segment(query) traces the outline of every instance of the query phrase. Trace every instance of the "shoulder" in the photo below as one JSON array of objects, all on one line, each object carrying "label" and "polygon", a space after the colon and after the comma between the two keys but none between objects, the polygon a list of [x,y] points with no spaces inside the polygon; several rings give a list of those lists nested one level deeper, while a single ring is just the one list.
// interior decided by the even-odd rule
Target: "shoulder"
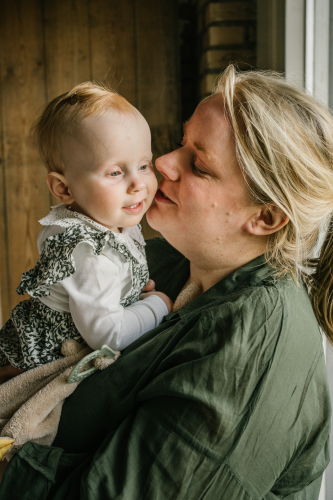
[{"label": "shoulder", "polygon": [[47,254],[48,259],[54,254],[59,258],[59,252],[67,255],[71,255],[76,246],[82,243],[86,243],[85,247],[91,251],[91,247],[96,255],[99,255],[108,241],[114,239],[116,236],[112,231],[96,222],[85,215],[69,210],[63,203],[52,208],[48,215],[39,221],[43,227],[38,238],[38,244],[41,253]]},{"label": "shoulder", "polygon": [[49,295],[51,286],[71,276],[76,270],[76,263],[73,255],[75,250],[78,246],[82,246],[86,255],[94,254],[96,256],[100,255],[110,237],[109,232],[102,232],[95,228],[83,223],[78,223],[65,225],[61,224],[54,224],[49,220],[41,232],[38,242],[40,253],[39,258],[34,268],[27,272],[22,274],[21,282],[16,291],[21,295],[28,293],[34,297],[40,297]]},{"label": "shoulder", "polygon": [[39,253],[41,253],[43,248],[43,243],[49,238],[57,234],[63,233],[66,229],[57,225],[50,225],[48,226],[43,226],[39,234],[37,241],[37,245]]},{"label": "shoulder", "polygon": [[217,317],[226,318],[233,317],[233,324],[241,323],[245,327],[251,330],[257,330],[260,325],[269,325],[270,329],[275,331],[277,327],[292,331],[294,336],[298,336],[314,345],[321,345],[321,339],[319,329],[306,288],[303,284],[297,284],[289,275],[281,278],[271,276],[253,285],[246,285],[233,293],[225,294],[223,289],[216,288],[209,313]]},{"label": "shoulder", "polygon": [[197,319],[196,330],[201,332],[204,342],[212,347],[225,369],[229,366],[230,378],[235,371],[241,370],[251,375],[254,366],[257,374],[262,372],[274,355],[275,349],[284,328],[283,298],[276,287],[263,285],[258,287],[248,288],[226,296],[217,294],[208,308],[201,310],[193,303],[194,313]]},{"label": "shoulder", "polygon": [[298,287],[292,280],[286,279],[279,280],[268,280],[253,286],[249,286],[226,295],[223,290],[218,288],[210,290],[205,300],[205,294],[196,299],[180,312],[182,322],[191,325],[188,334],[189,341],[192,334],[199,332],[202,336],[202,341],[216,347],[218,353],[229,366],[229,360],[233,360],[232,365],[236,366],[245,363],[250,366],[264,365],[277,356],[281,356],[280,361],[284,361],[292,366],[295,360],[311,364],[322,353],[322,343],[319,328],[306,291],[303,286]]},{"label": "shoulder", "polygon": [[[261,484],[262,473],[267,463],[267,456],[275,465],[271,484],[281,477],[274,487],[274,491],[286,494],[293,483],[300,490],[322,473],[328,462],[327,443],[329,432],[331,414],[328,382],[326,373],[321,335],[305,287],[296,285],[292,280],[277,280],[272,294],[277,300],[270,307],[272,314],[263,325],[265,334],[260,334],[258,344],[256,335],[252,336],[252,342],[246,342],[250,353],[249,382],[256,375],[260,360],[264,359],[263,354],[266,349],[266,368],[255,390],[250,418],[229,462],[231,468],[241,480]],[[247,468],[253,448],[261,449],[252,468],[250,479],[246,477]],[[267,479],[271,471],[267,470]],[[270,303],[265,300],[265,307]]]},{"label": "shoulder", "polygon": [[39,221],[43,226],[38,242],[38,246],[41,254],[45,254],[50,259],[53,255],[58,260],[65,254],[67,259],[75,253],[100,255],[102,253],[107,257],[112,259],[117,258],[124,262],[132,262],[133,264],[146,265],[145,252],[144,248],[145,244],[141,231],[140,225],[138,225],[124,229],[122,233],[117,233],[104,226],[84,215],[67,209],[65,205],[62,204],[52,208],[49,214]]},{"label": "shoulder", "polygon": [[222,282],[208,290],[188,305],[180,314],[182,316],[186,314],[195,315],[198,321],[208,321],[213,327],[219,324],[223,324],[228,325],[229,330],[239,329],[240,334],[243,335],[245,331],[256,331],[263,326],[273,323],[276,326],[282,322],[284,306],[284,295],[281,291],[273,282],[269,283],[261,283],[254,286],[249,286],[239,287],[235,290],[228,291],[223,286]]},{"label": "shoulder", "polygon": [[39,220],[39,223],[43,226],[58,226],[63,228],[67,228],[76,226],[80,225],[89,227],[99,231],[105,232],[110,230],[87,216],[69,209],[63,204],[59,204],[59,205],[51,207],[49,214],[45,217]]}]

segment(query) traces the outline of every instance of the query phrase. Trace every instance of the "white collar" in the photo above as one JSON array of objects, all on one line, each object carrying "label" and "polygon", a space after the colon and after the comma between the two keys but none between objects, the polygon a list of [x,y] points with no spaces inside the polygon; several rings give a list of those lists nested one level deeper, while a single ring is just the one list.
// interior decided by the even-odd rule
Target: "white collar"
[{"label": "white collar", "polygon": [[95,228],[103,232],[110,232],[118,239],[122,241],[128,241],[128,237],[129,237],[137,241],[140,245],[145,246],[145,242],[141,232],[140,225],[124,228],[123,229],[122,233],[117,233],[96,222],[87,216],[68,209],[64,203],[56,206],[51,207],[51,210],[47,216],[38,221],[44,226],[57,225],[61,227],[70,227],[76,224],[85,224]]}]

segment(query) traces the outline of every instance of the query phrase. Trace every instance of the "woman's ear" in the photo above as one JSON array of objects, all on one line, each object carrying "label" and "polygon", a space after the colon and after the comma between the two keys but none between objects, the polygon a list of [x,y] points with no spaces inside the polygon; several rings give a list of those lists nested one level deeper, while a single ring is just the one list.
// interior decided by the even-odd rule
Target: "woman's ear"
[{"label": "woman's ear", "polygon": [[243,229],[250,234],[261,236],[266,236],[272,234],[276,232],[285,226],[288,222],[289,218],[280,208],[273,204],[266,204],[268,205],[258,206],[257,212],[247,221],[243,227]]},{"label": "woman's ear", "polygon": [[71,205],[75,201],[71,194],[67,181],[64,175],[57,172],[50,172],[47,176],[46,181],[51,192],[58,200],[67,205]]}]

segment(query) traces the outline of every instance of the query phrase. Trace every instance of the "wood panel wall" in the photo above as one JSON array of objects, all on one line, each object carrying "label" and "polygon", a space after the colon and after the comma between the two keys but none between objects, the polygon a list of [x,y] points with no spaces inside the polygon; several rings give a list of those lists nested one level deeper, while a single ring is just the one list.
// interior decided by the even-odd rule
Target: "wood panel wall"
[{"label": "wood panel wall", "polygon": [[[177,16],[177,0],[10,0],[0,0],[0,132],[1,136],[0,167],[0,275],[2,323],[7,320],[13,307],[22,299],[15,292],[22,273],[33,267],[38,257],[36,242],[40,227],[38,220],[47,214],[52,202],[45,183],[46,172],[38,156],[36,148],[29,135],[30,126],[46,102],[83,81],[92,80],[107,82],[141,111],[152,128],[153,150],[155,157],[172,149],[180,130],[180,103]],[[153,234],[145,222],[144,229],[146,238]]]}]

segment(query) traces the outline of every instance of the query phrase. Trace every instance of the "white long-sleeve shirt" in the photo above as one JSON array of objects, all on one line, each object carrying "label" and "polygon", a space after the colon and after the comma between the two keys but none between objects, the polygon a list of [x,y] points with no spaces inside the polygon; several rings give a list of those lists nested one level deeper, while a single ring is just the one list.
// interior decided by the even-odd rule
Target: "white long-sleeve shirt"
[{"label": "white long-sleeve shirt", "polygon": [[[153,295],[123,307],[120,303],[130,293],[133,283],[132,268],[131,264],[124,256],[109,245],[105,245],[100,255],[95,255],[91,244],[87,242],[82,242],[77,245],[72,254],[75,265],[75,272],[61,281],[50,286],[50,295],[38,299],[54,311],[70,312],[76,327],[83,338],[92,349],[98,349],[105,344],[116,350],[122,350],[146,332],[160,324],[163,318],[168,312],[166,304],[160,297]],[[64,232],[67,228],[62,226],[61,220],[55,220],[53,224],[45,225],[41,231],[38,240],[38,250],[42,252],[44,242],[50,237]],[[84,217],[62,208],[58,209],[58,213],[65,213],[68,218],[79,218],[79,222],[95,228],[99,226],[100,230],[108,231],[103,226],[89,221]],[[130,231],[125,230],[122,234],[116,236],[132,251],[136,251]],[[47,223],[48,216],[40,222]]]}]

